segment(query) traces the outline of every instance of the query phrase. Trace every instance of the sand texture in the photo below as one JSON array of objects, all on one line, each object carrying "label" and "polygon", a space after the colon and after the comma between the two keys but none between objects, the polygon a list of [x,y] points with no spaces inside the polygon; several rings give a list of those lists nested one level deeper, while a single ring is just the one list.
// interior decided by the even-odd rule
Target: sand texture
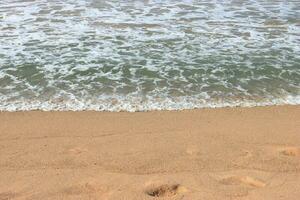
[{"label": "sand texture", "polygon": [[149,199],[220,200],[235,199],[262,200],[300,200],[300,106],[275,106],[273,107],[205,109],[186,111],[172,111],[133,113],[77,112],[0,112],[0,200],[16,199],[32,199],[53,200],[58,199],[137,200]]}]

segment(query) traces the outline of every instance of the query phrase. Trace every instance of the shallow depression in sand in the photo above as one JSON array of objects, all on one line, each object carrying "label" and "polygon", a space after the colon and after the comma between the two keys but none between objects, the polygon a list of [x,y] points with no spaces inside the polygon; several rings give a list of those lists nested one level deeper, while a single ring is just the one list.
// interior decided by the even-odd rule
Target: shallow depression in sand
[{"label": "shallow depression in sand", "polygon": [[300,148],[294,147],[288,147],[284,148],[279,150],[279,151],[282,155],[289,156],[300,156]]},{"label": "shallow depression in sand", "polygon": [[186,192],[186,188],[178,184],[171,185],[167,184],[166,184],[150,188],[146,190],[146,194],[153,197],[169,197],[174,196],[180,193]]},{"label": "shallow depression in sand", "polygon": [[222,184],[229,185],[242,185],[256,187],[264,187],[267,185],[264,182],[252,177],[248,176],[230,176],[225,178],[220,181]]}]

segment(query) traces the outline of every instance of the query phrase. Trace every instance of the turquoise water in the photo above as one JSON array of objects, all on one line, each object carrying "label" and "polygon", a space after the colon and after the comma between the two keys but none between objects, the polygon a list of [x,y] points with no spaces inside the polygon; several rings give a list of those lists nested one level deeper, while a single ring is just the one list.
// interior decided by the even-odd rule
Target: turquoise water
[{"label": "turquoise water", "polygon": [[246,106],[287,104],[300,104],[300,1],[269,0],[235,1],[150,0],[128,1],[82,0],[1,0],[0,5],[0,110],[96,110],[119,111],[171,110],[207,107]]}]

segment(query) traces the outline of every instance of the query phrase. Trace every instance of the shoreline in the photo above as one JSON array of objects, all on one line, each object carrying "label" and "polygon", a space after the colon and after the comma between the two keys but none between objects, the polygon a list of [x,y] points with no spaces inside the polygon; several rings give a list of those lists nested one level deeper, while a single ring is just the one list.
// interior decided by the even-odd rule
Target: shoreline
[{"label": "shoreline", "polygon": [[259,105],[239,106],[241,105],[233,106],[225,106],[205,107],[188,108],[176,109],[164,109],[142,110],[130,111],[126,110],[114,111],[106,110],[86,109],[79,110],[67,109],[58,110],[54,109],[53,110],[39,109],[19,110],[0,110],[0,114],[3,113],[10,113],[29,112],[43,112],[47,113],[56,112],[60,112],[64,113],[71,112],[77,113],[75,112],[88,112],[109,113],[142,113],[163,112],[187,112],[192,111],[211,110],[215,110],[236,109],[251,109],[262,108],[283,107],[296,107],[300,106],[300,104],[269,104],[271,105],[265,104],[267,105]]},{"label": "shoreline", "polygon": [[0,112],[0,199],[134,199],[186,199],[248,199],[286,199],[297,200],[300,194],[300,105],[281,105],[277,106],[222,108],[208,108],[174,111],[116,112],[94,111],[32,111]]}]

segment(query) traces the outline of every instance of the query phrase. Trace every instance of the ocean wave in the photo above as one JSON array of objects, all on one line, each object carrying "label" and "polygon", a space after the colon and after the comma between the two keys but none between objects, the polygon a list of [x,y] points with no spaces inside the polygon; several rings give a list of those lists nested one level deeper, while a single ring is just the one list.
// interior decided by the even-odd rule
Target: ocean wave
[{"label": "ocean wave", "polygon": [[136,97],[124,98],[126,97],[110,97],[94,100],[90,99],[86,100],[78,99],[70,99],[66,100],[62,99],[58,99],[47,101],[30,100],[26,99],[22,101],[8,102],[0,102],[0,111],[30,111],[34,110],[49,111],[97,111],[120,112],[126,111],[127,112],[153,111],[166,110],[183,110],[187,109],[210,108],[237,107],[250,107],[263,106],[286,105],[300,105],[300,95],[297,96],[286,96],[279,99],[274,99],[270,100],[264,99],[258,100],[247,100],[243,99],[241,100],[225,99],[213,100],[209,99],[205,100],[198,97],[193,97],[189,96],[187,97],[159,99],[148,99]]}]

